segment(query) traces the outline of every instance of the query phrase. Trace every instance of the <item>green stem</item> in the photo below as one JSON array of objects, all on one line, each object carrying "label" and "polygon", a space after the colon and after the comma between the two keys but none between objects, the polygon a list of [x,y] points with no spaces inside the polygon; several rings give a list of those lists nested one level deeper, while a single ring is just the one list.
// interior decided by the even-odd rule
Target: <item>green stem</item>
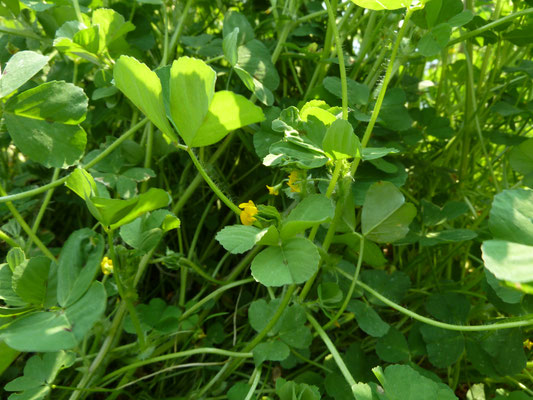
[{"label": "green stem", "polygon": [[[256,335],[245,347],[242,351],[244,353],[251,352],[273,328],[280,318],[288,305],[297,286],[293,284],[288,289],[275,313],[263,330]],[[203,387],[198,396],[200,398],[220,379],[224,380],[228,376],[242,363],[242,360],[230,360],[229,364],[228,364],[206,385]]]},{"label": "green stem", "polygon": [[[54,256],[42,242],[25,221],[21,215],[9,200],[6,205],[13,216],[18,223],[28,236],[36,245],[43,253],[43,254],[49,258],[53,261],[57,261]],[[7,197],[7,194],[4,189],[0,183],[0,195]]]},{"label": "green stem", "polygon": [[114,249],[113,238],[114,230],[108,230],[107,233],[109,253],[111,257],[113,265],[114,273],[113,273],[119,294],[122,300],[126,305],[126,307],[130,315],[131,320],[139,340],[139,346],[141,350],[144,350],[146,345],[144,332],[143,332],[140,320],[135,309],[128,293],[126,293],[120,277],[120,266]]},{"label": "green stem", "polygon": [[364,235],[359,237],[360,242],[360,246],[357,264],[354,276],[353,276],[351,285],[347,293],[343,303],[337,312],[323,328],[325,330],[329,329],[339,318],[346,309],[355,289],[356,284],[360,271],[362,265],[364,250]]},{"label": "green stem", "polygon": [[13,248],[17,247],[21,247],[17,242],[4,232],[1,229],[0,232],[0,240],[2,240],[6,242],[7,244]]},{"label": "green stem", "polygon": [[180,322],[186,319],[193,314],[199,309],[206,303],[215,298],[224,292],[232,288],[240,286],[246,284],[254,282],[254,278],[248,278],[242,280],[236,281],[223,286],[215,290],[208,295],[197,302],[183,313],[180,318]]},{"label": "green stem", "polygon": [[187,148],[186,152],[187,151],[193,162],[198,171],[213,191],[221,201],[229,207],[232,211],[238,215],[240,215],[241,211],[232,201],[228,199],[226,195],[220,190],[209,176],[206,171],[197,158],[191,148]]},{"label": "green stem", "polygon": [[[475,325],[471,326],[455,325],[434,320],[420,315],[399,305],[388,299],[375,290],[360,281],[356,281],[356,284],[373,295],[384,303],[406,315],[421,322],[437,327],[449,330],[469,332],[476,331],[488,331],[514,328],[533,325],[533,315],[531,314],[525,319],[509,322],[497,323],[490,325]],[[344,271],[338,269],[338,271],[344,275]]]},{"label": "green stem", "polygon": [[186,357],[198,354],[213,354],[230,357],[239,358],[252,358],[253,354],[249,352],[237,352],[214,348],[197,348],[189,350],[169,354],[147,359],[142,361],[135,362],[112,372],[103,377],[101,381],[108,381],[113,378],[122,374],[123,373],[132,369],[136,369],[142,366],[178,358]]},{"label": "green stem", "polygon": [[77,18],[78,20],[81,24],[85,24],[83,18],[80,8],[78,0],[72,0],[73,7]]},{"label": "green stem", "polygon": [[391,79],[399,48],[402,39],[405,33],[407,26],[412,14],[416,10],[412,8],[408,8],[405,18],[395,41],[384,79],[377,98],[375,106],[372,113],[371,118],[367,126],[361,142],[363,148],[365,148],[369,140],[378,117],[387,89],[388,85]]},{"label": "green stem", "polygon": [[[168,59],[173,59],[172,58],[174,54],[174,50],[177,46],[177,42],[183,31],[186,19],[187,19],[188,12],[194,0],[188,0],[184,7],[182,13],[179,23],[171,38],[169,46],[168,55]],[[162,59],[160,66],[166,65],[167,59]]]},{"label": "green stem", "polygon": [[[11,195],[4,194],[5,192],[1,193],[0,203],[10,202],[34,196],[45,192],[66,182],[69,176],[69,175],[66,176],[48,184],[35,189]],[[91,161],[82,168],[89,169],[107,156],[145,124],[149,121],[145,118],[127,131],[107,148]]]},{"label": "green stem", "polygon": [[[32,227],[32,233],[36,234],[41,221],[53,194],[55,188],[54,187],[48,190],[43,200],[43,202],[39,210]],[[59,168],[55,168],[53,174],[52,178],[51,183],[55,182],[58,178],[60,170]],[[26,254],[30,248],[32,243],[31,238],[26,245],[25,250]]]},{"label": "green stem", "polygon": [[506,16],[499,19],[467,33],[463,35],[456,39],[450,41],[445,47],[449,47],[468,39],[476,36],[484,32],[507,22],[524,15],[533,14],[533,8],[529,8]]},{"label": "green stem", "polygon": [[357,385],[356,381],[352,376],[347,367],[336,348],[324,330],[320,325],[314,318],[310,313],[306,313],[308,320],[314,328],[332,355],[339,369],[344,377],[346,381],[349,385],[355,398],[355,389]]},{"label": "green stem", "polygon": [[330,23],[335,40],[338,59],[341,83],[342,103],[342,117],[344,120],[348,120],[348,102],[347,85],[346,72],[342,48],[342,44],[338,30],[336,24],[336,18],[329,0],[325,0],[326,5],[329,17],[329,23]]},{"label": "green stem", "polygon": [[250,388],[244,400],[251,400],[254,393],[260,380],[261,374],[261,365],[254,369],[252,376],[252,383]]}]

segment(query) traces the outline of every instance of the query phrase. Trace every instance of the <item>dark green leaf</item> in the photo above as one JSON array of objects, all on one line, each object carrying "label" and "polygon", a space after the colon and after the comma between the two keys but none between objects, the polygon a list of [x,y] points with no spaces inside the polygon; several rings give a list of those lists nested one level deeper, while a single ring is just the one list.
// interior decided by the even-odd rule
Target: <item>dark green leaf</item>
[{"label": "dark green leaf", "polygon": [[359,327],[367,334],[374,337],[380,337],[385,335],[388,331],[390,327],[387,323],[383,321],[379,315],[372,307],[361,301],[357,300],[350,300],[347,307],[347,310],[354,313]]}]

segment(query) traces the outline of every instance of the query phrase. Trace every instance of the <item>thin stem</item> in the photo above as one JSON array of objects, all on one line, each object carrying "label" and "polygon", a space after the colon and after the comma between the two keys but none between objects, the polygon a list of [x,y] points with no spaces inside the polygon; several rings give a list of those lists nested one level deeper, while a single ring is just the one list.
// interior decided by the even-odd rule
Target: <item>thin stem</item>
[{"label": "thin stem", "polygon": [[244,400],[251,400],[254,393],[260,380],[261,374],[261,365],[254,369],[254,371],[252,375],[252,383],[250,389],[247,394]]},{"label": "thin stem", "polygon": [[[9,200],[6,205],[13,216],[18,223],[28,236],[36,245],[43,253],[47,257],[53,261],[57,261],[55,257],[42,242],[25,221],[21,215]],[[8,196],[4,189],[0,183],[0,194],[3,196]]]},{"label": "thin stem", "polygon": [[[172,36],[170,41],[168,53],[168,59],[171,59],[174,55],[174,50],[177,46],[177,42],[183,31],[186,19],[187,19],[188,12],[194,0],[188,0],[183,9],[181,17],[177,27]],[[166,65],[167,59],[163,58],[161,62],[160,66]]]},{"label": "thin stem", "polygon": [[219,198],[222,202],[228,206],[232,211],[238,215],[240,215],[241,211],[216,185],[213,181],[209,176],[206,171],[197,158],[191,148],[187,148],[187,152],[191,158],[194,164],[198,171],[213,191]]},{"label": "thin stem", "polygon": [[533,14],[533,8],[529,8],[506,16],[499,19],[467,33],[463,35],[458,38],[451,41],[445,47],[449,47],[468,39],[476,36],[484,32],[507,22],[514,19],[524,15]]},{"label": "thin stem", "polygon": [[133,325],[136,333],[138,337],[140,349],[144,350],[146,345],[144,332],[143,332],[140,320],[128,294],[126,293],[120,277],[120,266],[114,249],[113,238],[113,230],[108,230],[107,233],[109,251],[113,264],[114,273],[113,273],[119,294],[122,300],[126,305]]},{"label": "thin stem", "polygon": [[316,331],[328,349],[333,357],[338,367],[352,391],[355,397],[355,389],[357,385],[356,381],[352,376],[343,360],[335,346],[324,330],[320,325],[314,318],[310,313],[306,313],[308,320]]},{"label": "thin stem", "polygon": [[338,59],[339,65],[339,69],[341,82],[342,104],[342,119],[347,120],[348,118],[348,102],[347,85],[346,72],[344,60],[342,47],[342,43],[340,37],[336,24],[336,18],[329,0],[324,0],[326,5],[333,34],[335,40]]},{"label": "thin stem", "polygon": [[357,264],[355,272],[349,289],[346,295],[345,299],[343,303],[337,312],[323,328],[325,330],[332,326],[339,318],[346,309],[352,297],[357,281],[360,271],[362,265],[364,250],[364,236],[360,235],[359,238],[360,242],[360,246]]},{"label": "thin stem", "polygon": [[73,7],[76,15],[76,17],[80,23],[84,25],[84,22],[82,14],[80,8],[78,0],[72,0]]},{"label": "thin stem", "polygon": [[101,381],[108,381],[115,377],[120,375],[123,373],[132,369],[136,369],[142,366],[178,358],[186,357],[198,354],[213,354],[237,358],[252,358],[253,354],[249,352],[237,352],[214,348],[196,348],[189,350],[169,354],[147,359],[142,361],[135,362],[114,371],[103,377]]},{"label": "thin stem", "polygon": [[[375,290],[360,281],[356,281],[356,284],[373,295],[384,303],[406,315],[421,322],[437,327],[449,330],[470,332],[475,331],[488,331],[514,328],[533,325],[533,314],[526,316],[526,319],[522,319],[517,321],[498,323],[490,325],[476,325],[466,326],[449,324],[431,319],[420,315],[399,305],[388,299]],[[344,271],[337,269],[342,273],[344,274]]]},{"label": "thin stem", "polygon": [[9,246],[13,248],[17,247],[21,247],[17,242],[4,232],[1,229],[0,232],[0,240],[2,240],[6,242]]},{"label": "thin stem", "polygon": [[[55,188],[53,187],[49,190],[48,190],[43,200],[43,202],[39,210],[32,227],[32,233],[36,234],[41,221],[47,208],[53,194]],[[55,182],[58,178],[60,170],[59,168],[55,168],[53,174],[52,178],[51,183]],[[30,237],[26,246],[25,251],[28,252],[31,246],[32,242]]]}]

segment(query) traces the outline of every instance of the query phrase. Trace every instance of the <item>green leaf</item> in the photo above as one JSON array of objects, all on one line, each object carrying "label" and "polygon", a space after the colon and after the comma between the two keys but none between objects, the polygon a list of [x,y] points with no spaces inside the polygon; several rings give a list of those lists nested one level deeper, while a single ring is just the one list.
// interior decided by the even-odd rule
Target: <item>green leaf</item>
[{"label": "green leaf", "polygon": [[514,282],[528,282],[533,281],[533,271],[531,267],[533,264],[533,246],[501,240],[489,240],[482,243],[482,257],[486,268],[499,279]]},{"label": "green leaf", "polygon": [[77,168],[70,174],[66,182],[66,186],[80,197],[85,200],[96,194],[97,190],[96,183],[93,178],[85,169]]},{"label": "green leaf", "polygon": [[233,68],[237,64],[238,58],[237,46],[239,35],[239,28],[235,27],[230,33],[224,35],[222,46],[224,53],[226,59],[230,64]]},{"label": "green leaf", "polygon": [[533,246],[533,190],[529,189],[515,189],[513,190],[505,190],[494,197],[490,214],[489,223],[489,227],[491,231],[496,239],[501,239],[523,244]]},{"label": "green leaf", "polygon": [[520,144],[520,145],[513,147],[509,155],[509,160],[510,164],[513,169],[521,174],[526,175],[533,173],[533,138],[525,141]]},{"label": "green leaf", "polygon": [[505,330],[490,331],[468,334],[466,344],[467,358],[477,370],[486,376],[495,378],[519,374],[526,367],[527,359],[524,349],[523,342],[524,338],[520,329],[503,329]]},{"label": "green leaf", "polygon": [[228,400],[245,400],[247,395],[249,392],[251,388],[251,386],[246,383],[241,381],[242,382],[238,382],[231,387],[228,391],[226,395]]},{"label": "green leaf", "polygon": [[30,158],[48,167],[65,168],[78,162],[81,158],[84,152],[87,140],[85,131],[77,124],[84,120],[88,102],[83,90],[69,83],[52,81],[26,91],[8,101],[5,111],[6,123],[9,132],[16,146]]},{"label": "green leaf", "polygon": [[26,363],[24,369],[24,375],[13,380],[5,385],[4,390],[12,392],[20,392],[17,394],[12,394],[8,399],[15,400],[40,400],[45,398],[51,392],[51,386],[61,368],[69,364],[70,356],[66,353],[61,351],[53,353],[46,353],[42,356],[36,355],[32,356]]},{"label": "green leaf", "polygon": [[172,120],[184,142],[190,147],[200,147],[214,144],[223,138],[231,131],[252,123],[258,122],[265,119],[261,109],[242,96],[226,91],[214,92],[216,76],[215,71],[202,61],[197,59],[186,57],[182,57],[173,63],[170,72],[170,109]]},{"label": "green leaf", "polygon": [[102,68],[102,63],[97,54],[101,52],[105,49],[105,41],[99,37],[99,26],[91,26],[91,27],[77,31],[71,38],[59,37],[53,43],[56,48],[74,60],[78,62],[80,58],[90,62]]},{"label": "green leaf", "polygon": [[383,387],[385,394],[387,400],[457,400],[457,398],[449,387],[439,382],[436,382],[422,375],[411,367],[407,365],[391,365],[386,368],[384,372],[384,378]]},{"label": "green leaf", "polygon": [[209,107],[213,99],[215,92],[215,88],[216,74],[214,70],[201,60],[188,57],[182,57],[174,61],[170,70],[170,82],[169,89],[170,109],[172,120],[179,134],[185,143],[189,146],[193,146],[198,131],[208,113]]},{"label": "green leaf", "polygon": [[334,160],[340,160],[355,157],[361,157],[362,148],[359,139],[354,133],[352,125],[347,120],[338,119],[331,124],[328,128],[322,143],[322,146],[325,152],[330,154]]},{"label": "green leaf", "polygon": [[464,350],[464,337],[460,332],[452,331],[428,325],[424,325],[419,328],[426,344],[429,360],[436,368],[445,368],[454,364],[460,357]]},{"label": "green leaf", "polygon": [[402,362],[408,361],[410,356],[408,344],[404,335],[395,328],[391,326],[386,334],[378,339],[376,345],[376,353],[383,361],[391,363]]},{"label": "green leaf", "polygon": [[240,254],[249,250],[257,243],[258,243],[269,230],[269,228],[262,229],[262,230],[253,226],[237,225],[230,226],[227,226],[217,233],[216,240],[228,251],[233,254]]},{"label": "green leaf", "polygon": [[131,222],[120,227],[120,236],[125,243],[136,249],[147,252],[156,247],[162,238],[164,233],[172,229],[176,229],[180,227],[180,220],[167,210],[158,210],[153,212],[144,214]]},{"label": "green leaf", "polygon": [[161,82],[156,74],[149,69],[146,65],[129,56],[121,56],[115,64],[113,74],[116,87],[124,93],[136,107],[138,107],[152,122],[159,129],[170,139],[174,141],[178,140],[167,119],[163,99]]},{"label": "green leaf", "polygon": [[259,81],[270,90],[273,91],[279,86],[280,79],[277,70],[272,62],[270,53],[264,44],[258,40],[252,39],[238,47],[238,61],[237,65],[248,72],[253,77]]},{"label": "green leaf", "polygon": [[290,354],[290,350],[288,346],[284,343],[278,340],[276,341],[261,343],[256,346],[253,350],[254,365],[259,366],[265,361],[282,361],[286,359]]},{"label": "green leaf", "polygon": [[209,108],[205,119],[196,134],[189,146],[200,147],[213,144],[225,137],[228,133],[241,127],[262,121],[264,119],[264,115],[260,107],[256,106],[250,101],[243,96],[234,93],[229,91],[220,91],[215,93]]},{"label": "green leaf", "polygon": [[383,9],[391,10],[408,7],[411,3],[411,0],[351,0],[360,7],[367,8],[373,10],[385,10]]},{"label": "green leaf", "polygon": [[[408,275],[401,271],[397,270],[391,273],[381,270],[365,270],[361,272],[361,280],[391,301],[399,304],[403,301],[407,293],[411,286],[411,283]],[[373,304],[381,306],[386,306],[386,304],[369,293],[365,293],[366,298]]]},{"label": "green leaf", "polygon": [[13,273],[12,283],[13,289],[20,298],[26,302],[38,306],[43,306],[46,296],[51,261],[47,257],[41,256],[34,257],[23,263],[18,265]]},{"label": "green leaf", "polygon": [[16,267],[26,261],[26,257],[24,252],[20,247],[17,247],[10,249],[6,257],[6,261],[8,264],[11,271],[14,271]]},{"label": "green leaf", "polygon": [[280,141],[271,145],[269,150],[270,154],[263,158],[263,164],[266,166],[288,166],[295,167],[299,169],[309,169],[318,168],[325,165],[328,161],[328,159],[325,155],[318,152],[307,149],[289,142]]},{"label": "green leaf", "polygon": [[235,65],[234,70],[245,85],[262,103],[268,106],[272,105],[274,101],[274,96],[271,91],[255,78],[250,75],[247,71]]},{"label": "green leaf", "polygon": [[423,56],[428,57],[436,56],[444,49],[448,42],[450,38],[452,29],[450,24],[446,23],[442,23],[434,27],[421,38],[418,44],[418,50]]},{"label": "green leaf", "polygon": [[254,30],[245,16],[241,13],[237,12],[233,10],[231,10],[224,16],[223,33],[224,38],[228,36],[238,28],[238,38],[237,43],[239,46],[255,38]]},{"label": "green leaf", "polygon": [[[350,106],[357,105],[367,105],[370,95],[370,91],[368,87],[364,84],[359,83],[351,79],[347,79],[348,103]],[[327,77],[323,80],[323,84],[327,91],[328,91],[337,97],[342,98],[341,80],[337,77]]]},{"label": "green leaf", "polygon": [[465,295],[459,293],[449,292],[444,293],[436,293],[429,296],[425,303],[426,310],[434,317],[444,322],[452,324],[465,324],[467,321],[470,309],[470,303]]},{"label": "green leaf", "polygon": [[392,148],[375,148],[367,147],[362,150],[362,156],[363,160],[372,160],[384,157],[385,156],[392,153],[398,153],[399,151],[398,149]]},{"label": "green leaf", "polygon": [[84,121],[88,105],[88,99],[83,90],[73,84],[61,81],[52,81],[40,85],[32,89],[27,90],[13,98],[6,104],[6,110],[14,115],[49,122],[55,121],[70,125],[78,124]]},{"label": "green leaf", "polygon": [[70,307],[54,311],[42,311],[24,315],[18,318],[8,326],[0,330],[0,339],[4,340],[9,346],[19,351],[32,352],[50,352],[74,348],[80,340],[84,337],[94,324],[104,314],[107,296],[103,285],[99,282],[94,282],[84,296]]},{"label": "green leaf", "polygon": [[259,253],[254,259],[251,266],[252,275],[257,281],[266,286],[282,286],[286,284],[299,284],[304,282],[311,278],[317,270],[320,259],[318,251],[313,243],[307,239],[301,238],[292,238],[283,243],[281,246],[273,246],[266,249]]},{"label": "green leaf", "polygon": [[383,321],[379,315],[372,307],[361,301],[357,300],[350,300],[346,309],[354,314],[360,329],[369,335],[375,337],[382,337],[387,333],[390,327],[387,323]]},{"label": "green leaf", "polygon": [[305,310],[301,305],[296,304],[286,308],[279,321],[279,330],[278,332],[280,337],[285,343],[294,348],[301,349],[307,349],[311,344],[313,337],[310,329],[305,325],[307,321]]},{"label": "green leaf", "polygon": [[24,50],[16,53],[9,59],[2,72],[0,80],[0,98],[7,96],[28,81],[48,63],[49,57],[36,53],[36,52]]},{"label": "green leaf", "polygon": [[466,241],[471,240],[477,237],[477,234],[473,231],[466,229],[451,229],[437,232],[429,232],[424,235],[420,240],[421,246],[431,246],[450,243]]},{"label": "green leaf", "polygon": [[[386,264],[387,260],[384,256],[382,251],[376,243],[366,240],[364,243],[363,257],[363,261],[368,264],[374,267],[380,267]],[[346,233],[348,234],[335,235],[332,242],[335,243],[342,243],[348,245],[352,249],[359,253],[360,243],[360,238],[358,234],[352,233]]]},{"label": "green leaf", "polygon": [[[248,310],[248,317],[250,325],[256,332],[261,332],[267,325],[276,312],[280,304],[280,300],[278,299],[271,300],[268,304],[265,299],[260,299],[252,302]],[[277,322],[269,333],[273,335],[277,333],[279,329],[280,325],[280,321]]]},{"label": "green leaf", "polygon": [[0,264],[0,300],[3,300],[7,305],[12,306],[25,306],[28,304],[18,296],[13,289],[12,285],[12,281],[13,273],[8,264]]},{"label": "green leaf", "polygon": [[379,243],[388,242],[393,242],[404,237],[409,230],[408,226],[416,215],[416,209],[411,203],[405,203],[404,196],[394,184],[386,181],[374,183],[369,189],[366,194],[362,214],[362,233],[369,239]]},{"label": "green leaf", "polygon": [[377,120],[387,128],[396,131],[404,131],[410,128],[413,122],[413,121],[405,105],[407,101],[407,97],[405,91],[399,88],[393,88],[388,90],[383,101],[382,107]]},{"label": "green leaf", "polygon": [[298,383],[291,381],[287,381],[281,377],[276,380],[276,385],[275,390],[280,400],[320,400],[321,398],[319,390],[317,386],[310,385],[303,383]]},{"label": "green leaf", "polygon": [[92,24],[98,26],[99,32],[99,36],[107,46],[114,41],[130,32],[134,30],[135,26],[130,22],[125,20],[121,14],[112,9],[98,8],[93,11],[92,18]]},{"label": "green leaf", "polygon": [[311,194],[305,198],[295,207],[284,221],[280,231],[280,234],[283,239],[287,239],[293,237],[297,234],[311,227],[330,221],[334,215],[334,208],[332,202],[325,195],[319,194]]},{"label": "green leaf", "polygon": [[[150,300],[149,304],[141,304],[136,307],[143,331],[148,331],[153,329],[162,333],[172,333],[178,331],[180,323],[179,319],[182,313],[178,307],[169,305],[163,300],[159,298],[154,298]],[[135,334],[136,332],[131,321],[131,317],[127,316],[124,325],[124,330],[129,333]]]},{"label": "green leaf", "polygon": [[87,228],[85,228],[72,233],[64,244],[58,259],[58,279],[57,300],[60,306],[67,307],[71,305],[84,295],[94,280],[100,268],[100,264],[104,253],[105,242],[102,236]]}]

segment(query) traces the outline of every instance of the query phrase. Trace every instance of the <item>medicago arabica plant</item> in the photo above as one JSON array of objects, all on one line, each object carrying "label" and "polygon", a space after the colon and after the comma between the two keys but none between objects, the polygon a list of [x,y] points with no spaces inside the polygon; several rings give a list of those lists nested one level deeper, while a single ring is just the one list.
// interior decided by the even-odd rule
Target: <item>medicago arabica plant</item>
[{"label": "medicago arabica plant", "polygon": [[1,122],[0,240],[0,379],[7,399],[279,399],[283,400],[528,399],[532,397],[533,167],[533,2],[525,1],[285,0],[271,1],[57,0],[42,2],[10,0],[0,2]]}]

